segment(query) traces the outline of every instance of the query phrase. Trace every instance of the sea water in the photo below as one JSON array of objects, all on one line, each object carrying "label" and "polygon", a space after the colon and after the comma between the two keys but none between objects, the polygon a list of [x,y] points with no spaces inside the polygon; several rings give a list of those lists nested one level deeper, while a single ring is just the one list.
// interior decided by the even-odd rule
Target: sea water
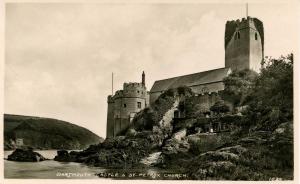
[{"label": "sea water", "polygon": [[[84,164],[71,162],[58,162],[53,160],[57,152],[56,150],[43,150],[39,151],[35,151],[47,158],[52,160],[41,161],[43,162],[19,162],[4,160],[4,178],[24,178],[31,179],[35,178],[40,179],[50,179],[54,178],[61,179],[67,178],[76,179],[74,178],[82,179],[99,178],[94,174],[101,172],[105,172],[105,169],[97,167],[88,166]],[[8,155],[12,153],[12,151],[4,151],[4,156],[6,159]]]},{"label": "sea water", "polygon": [[[47,158],[52,160],[48,160],[39,162],[19,162],[4,160],[4,177],[9,179],[76,179],[119,179],[123,180],[132,179],[160,179],[158,180],[167,179],[187,179],[187,175],[186,177],[185,174],[178,173],[174,171],[163,170],[159,168],[147,167],[139,169],[105,169],[107,168],[89,166],[85,164],[81,163],[69,162],[58,162],[53,160],[57,153],[57,150],[34,150]],[[11,151],[5,151],[4,154],[5,158],[13,152]]]}]

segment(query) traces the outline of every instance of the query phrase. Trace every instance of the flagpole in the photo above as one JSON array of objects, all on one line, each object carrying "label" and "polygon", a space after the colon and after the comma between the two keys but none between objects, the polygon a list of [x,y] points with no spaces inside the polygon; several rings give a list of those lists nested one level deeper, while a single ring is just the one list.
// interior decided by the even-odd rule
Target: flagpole
[{"label": "flagpole", "polygon": [[248,3],[246,3],[246,19],[248,16]]},{"label": "flagpole", "polygon": [[114,75],[112,71],[112,96],[113,94],[113,89],[114,91],[113,86],[113,76],[114,78],[113,74]]}]

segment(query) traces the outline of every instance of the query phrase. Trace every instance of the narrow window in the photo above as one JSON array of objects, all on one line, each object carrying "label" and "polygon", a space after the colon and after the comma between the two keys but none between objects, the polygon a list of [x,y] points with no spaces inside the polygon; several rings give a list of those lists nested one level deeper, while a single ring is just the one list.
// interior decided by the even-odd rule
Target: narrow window
[{"label": "narrow window", "polygon": [[257,40],[257,33],[255,33],[255,40]]},{"label": "narrow window", "polygon": [[126,108],[128,106],[125,104],[123,104],[123,107]]},{"label": "narrow window", "polygon": [[137,106],[140,110],[141,106],[141,102],[137,102]]}]

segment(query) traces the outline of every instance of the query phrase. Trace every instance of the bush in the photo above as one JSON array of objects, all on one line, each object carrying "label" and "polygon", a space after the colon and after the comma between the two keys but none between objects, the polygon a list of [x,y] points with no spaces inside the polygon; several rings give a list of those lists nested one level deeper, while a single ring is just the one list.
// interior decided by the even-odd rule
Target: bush
[{"label": "bush", "polygon": [[220,121],[224,123],[237,123],[241,121],[242,117],[243,116],[235,115],[225,115],[221,117],[220,116]]},{"label": "bush", "polygon": [[249,70],[245,69],[247,70],[237,71],[233,71],[229,76],[224,78],[225,89],[222,93],[223,100],[224,99],[232,103],[235,105],[241,105],[246,102],[245,101],[245,100],[251,91],[253,87],[254,79],[258,76],[256,72]]},{"label": "bush", "polygon": [[177,92],[179,96],[180,95],[189,96],[194,95],[194,92],[191,90],[192,89],[186,86],[181,86],[177,88]]},{"label": "bush", "polygon": [[155,112],[152,108],[148,107],[149,108],[145,108],[144,110],[137,114],[133,120],[133,124],[134,128],[135,129],[139,131],[146,130],[152,130],[153,126],[159,125],[158,124],[159,120],[158,115],[156,110]]},{"label": "bush", "polygon": [[291,53],[290,55],[276,59],[268,58],[263,62],[264,66],[261,70],[260,75],[254,80],[254,84],[253,89],[249,95],[249,100],[246,104],[250,106],[245,113],[247,117],[249,122],[252,126],[256,126],[262,130],[275,130],[280,123],[293,120],[293,56]]},{"label": "bush", "polygon": [[221,100],[217,101],[213,106],[211,106],[210,110],[218,114],[223,113],[229,112],[230,109],[228,105],[226,104],[225,103],[223,100]]}]

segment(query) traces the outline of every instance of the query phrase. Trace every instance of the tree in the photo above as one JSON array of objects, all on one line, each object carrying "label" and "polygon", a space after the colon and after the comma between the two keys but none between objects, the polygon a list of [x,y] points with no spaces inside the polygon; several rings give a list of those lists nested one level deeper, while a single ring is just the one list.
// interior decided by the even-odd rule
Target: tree
[{"label": "tree", "polygon": [[247,103],[249,106],[247,113],[250,122],[254,123],[262,128],[262,129],[273,130],[280,124],[293,119],[293,55],[291,54],[285,57],[281,56],[279,59],[268,58],[263,61],[264,66],[261,70],[260,74],[254,81],[253,85],[253,89],[248,96],[249,99]]},{"label": "tree", "polygon": [[194,95],[194,93],[191,88],[190,88],[186,86],[179,86],[177,89],[177,91],[178,95],[189,96]]},{"label": "tree", "polygon": [[223,100],[218,100],[220,101],[217,101],[214,105],[210,107],[210,110],[218,114],[223,113],[229,112],[230,109],[228,105],[226,104],[225,103]]},{"label": "tree", "polygon": [[209,114],[210,112],[210,110],[206,105],[202,104],[198,104],[194,106],[196,107],[195,108],[194,112],[195,116],[204,116],[205,114]]},{"label": "tree", "polygon": [[251,70],[245,69],[246,70],[238,71],[233,71],[229,76],[224,78],[225,89],[224,90],[222,94],[223,98],[228,101],[232,102],[233,104],[237,106],[242,105],[244,104],[246,100],[248,95],[253,87],[253,83],[255,79],[258,75],[256,72]]},{"label": "tree", "polygon": [[269,58],[264,61],[265,66],[266,67],[262,68],[260,76],[256,79],[255,84],[255,92],[253,92],[253,96],[264,105],[273,106],[271,107],[276,107],[285,113],[286,110],[291,111],[293,110],[293,55],[291,54],[285,57],[281,56],[279,59],[275,59]]},{"label": "tree", "polygon": [[152,130],[153,126],[158,125],[158,121],[157,112],[152,109],[153,108],[147,107],[141,111],[134,117],[133,122],[133,127],[134,129],[139,131],[146,130]]}]

